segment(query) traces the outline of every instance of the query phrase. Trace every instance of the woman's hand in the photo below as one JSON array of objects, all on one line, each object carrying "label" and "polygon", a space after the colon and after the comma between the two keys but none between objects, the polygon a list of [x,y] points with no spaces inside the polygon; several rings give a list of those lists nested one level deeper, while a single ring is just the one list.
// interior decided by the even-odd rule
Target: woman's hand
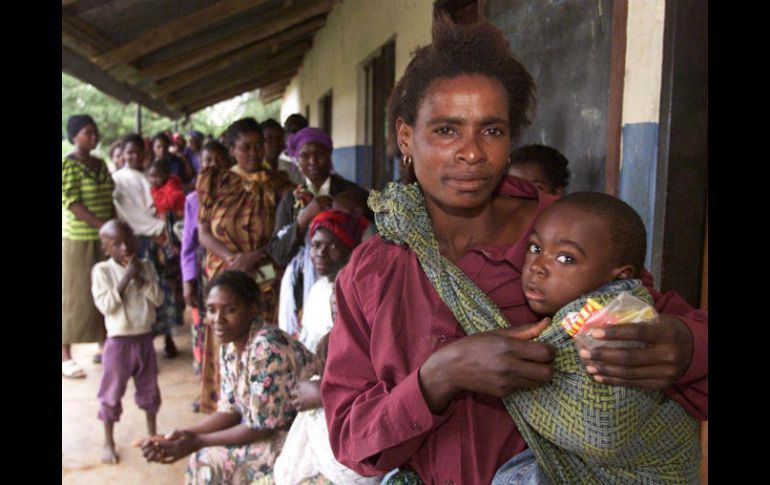
[{"label": "woman's hand", "polygon": [[534,387],[550,381],[553,371],[551,362],[554,357],[554,351],[552,347],[542,343],[528,341],[538,335],[550,323],[550,319],[545,319],[540,322],[513,328],[485,332],[463,338],[439,350],[430,356],[420,369],[420,385],[429,408],[435,414],[442,412],[457,392],[465,391],[501,397],[508,396],[514,389]]},{"label": "woman's hand", "polygon": [[320,380],[315,381],[300,381],[292,392],[292,405],[299,411],[303,411],[322,407],[320,391]]},{"label": "woman's hand", "polygon": [[328,196],[318,196],[311,201],[305,208],[301,210],[297,217],[297,224],[300,232],[304,232],[307,228],[315,216],[321,212],[330,208],[332,204],[332,199]]},{"label": "woman's hand", "polygon": [[163,440],[146,439],[140,445],[143,455],[147,461],[167,464],[172,463],[186,456],[199,450],[201,446],[198,435],[189,431],[183,430],[175,430],[165,435]]},{"label": "woman's hand", "polygon": [[197,284],[196,280],[189,280],[187,281],[183,281],[183,297],[186,305],[192,308],[198,308],[198,299]]},{"label": "woman's hand", "polygon": [[642,341],[647,345],[643,348],[615,348],[601,347],[592,349],[580,348],[579,353],[588,373],[593,375],[595,380],[606,384],[638,387],[661,390],[671,386],[684,374],[691,362],[693,351],[693,339],[689,328],[679,319],[670,315],[661,315],[658,322],[609,325],[600,330],[594,330],[591,335],[600,340]]},{"label": "woman's hand", "polygon": [[228,269],[244,271],[245,272],[251,272],[257,264],[263,257],[262,251],[253,251],[251,252],[238,253],[226,259],[226,264]]}]

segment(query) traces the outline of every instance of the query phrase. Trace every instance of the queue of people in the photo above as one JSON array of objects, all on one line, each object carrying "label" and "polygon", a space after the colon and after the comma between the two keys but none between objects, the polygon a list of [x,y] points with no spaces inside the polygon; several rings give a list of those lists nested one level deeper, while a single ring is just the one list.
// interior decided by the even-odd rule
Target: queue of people
[{"label": "queue of people", "polygon": [[[510,149],[530,120],[536,90],[529,72],[514,58],[501,32],[487,22],[459,27],[440,15],[435,21],[433,43],[418,49],[388,101],[389,138],[399,153],[400,181],[372,193],[333,172],[331,136],[294,114],[283,124],[246,118],[232,122],[223,135],[224,144],[194,136],[188,148],[164,135],[153,137],[150,166],[141,136],[129,134],[109,151],[118,169],[111,176],[104,162],[89,155],[99,141],[96,122],[86,115],[71,116],[67,132],[76,148],[62,163],[62,374],[73,379],[85,376],[68,351],[71,343],[105,341],[99,417],[105,425],[104,463],[119,461],[112,435],[128,378],[137,381],[137,405],[147,413],[148,437],[137,443],[148,462],[169,463],[187,457],[186,483],[368,484],[381,483],[693,483],[698,477],[699,454],[697,422],[708,418],[707,311],[690,307],[677,294],[657,292],[643,264],[646,247],[645,225],[631,207],[612,196],[590,193],[566,194],[569,180],[568,160],[555,149],[539,145]],[[178,323],[184,304],[192,308],[194,372],[199,375],[201,391],[192,408],[208,416],[195,426],[158,433],[154,421],[161,402],[152,338],[164,334],[167,358],[176,352],[169,329]],[[583,322],[575,315],[629,292],[658,315],[653,321],[601,327],[592,333],[593,345],[575,336]]]}]

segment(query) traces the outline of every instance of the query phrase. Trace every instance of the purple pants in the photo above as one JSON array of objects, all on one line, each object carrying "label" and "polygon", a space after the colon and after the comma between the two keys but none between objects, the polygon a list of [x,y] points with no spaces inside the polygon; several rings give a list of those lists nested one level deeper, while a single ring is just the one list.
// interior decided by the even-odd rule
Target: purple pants
[{"label": "purple pants", "polygon": [[137,406],[151,414],[157,414],[161,403],[160,393],[157,383],[157,363],[152,334],[148,333],[144,335],[108,337],[105,341],[102,354],[102,362],[103,372],[98,395],[100,406],[98,414],[99,419],[106,422],[118,422],[122,411],[121,399],[125,393],[129,378],[133,376],[136,389],[135,399]]}]

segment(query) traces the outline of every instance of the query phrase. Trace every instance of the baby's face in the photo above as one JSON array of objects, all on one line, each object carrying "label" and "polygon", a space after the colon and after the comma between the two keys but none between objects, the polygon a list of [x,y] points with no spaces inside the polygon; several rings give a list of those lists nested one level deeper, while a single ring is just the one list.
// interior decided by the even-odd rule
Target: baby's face
[{"label": "baby's face", "polygon": [[603,219],[593,214],[569,205],[558,205],[550,208],[540,216],[528,241],[528,249],[522,275],[523,290],[530,306],[537,314],[552,315],[569,302],[590,291],[617,278],[624,268],[615,268],[610,256],[612,248],[609,229]]}]

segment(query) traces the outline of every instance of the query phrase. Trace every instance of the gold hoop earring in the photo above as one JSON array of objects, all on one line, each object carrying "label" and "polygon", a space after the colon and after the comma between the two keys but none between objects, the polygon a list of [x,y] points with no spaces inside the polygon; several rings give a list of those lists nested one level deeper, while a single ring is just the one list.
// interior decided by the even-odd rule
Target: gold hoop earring
[{"label": "gold hoop earring", "polygon": [[406,155],[402,161],[404,168],[409,168],[411,164],[412,166],[413,160],[411,155]]}]

